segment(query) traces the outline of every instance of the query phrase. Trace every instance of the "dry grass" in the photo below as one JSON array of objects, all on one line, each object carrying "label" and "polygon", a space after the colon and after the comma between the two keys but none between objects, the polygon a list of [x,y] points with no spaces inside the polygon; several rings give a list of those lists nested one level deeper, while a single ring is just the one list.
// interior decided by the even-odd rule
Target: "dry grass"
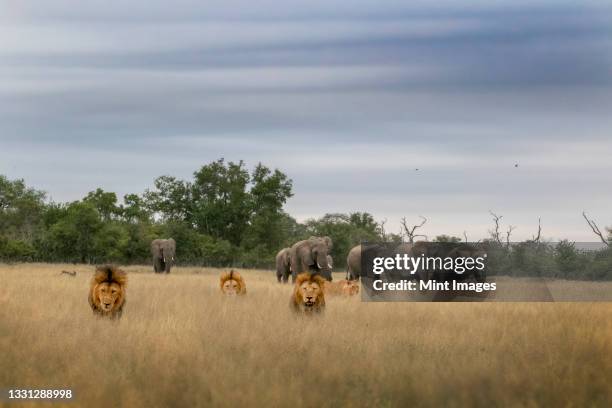
[{"label": "dry grass", "polygon": [[[276,284],[273,271],[241,271],[247,280],[248,296],[240,299],[224,299],[219,293],[217,283],[220,270],[178,267],[170,277],[151,274],[148,267],[130,267],[127,303],[122,320],[115,323],[94,318],[87,302],[87,291],[93,268],[86,266],[32,264],[0,267],[0,387],[41,388],[71,388],[77,397],[66,406],[100,407],[235,406],[468,406],[609,406],[612,401],[612,304],[608,303],[464,303],[363,303],[358,299],[328,298],[327,312],[322,318],[307,319],[294,317],[287,308],[291,287]],[[76,277],[58,275],[62,269],[79,271]]]}]

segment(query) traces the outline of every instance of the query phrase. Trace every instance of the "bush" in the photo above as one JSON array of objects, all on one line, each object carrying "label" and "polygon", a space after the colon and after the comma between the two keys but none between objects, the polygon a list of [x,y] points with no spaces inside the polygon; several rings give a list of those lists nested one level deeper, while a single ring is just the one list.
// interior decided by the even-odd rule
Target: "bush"
[{"label": "bush", "polygon": [[30,243],[20,240],[11,240],[6,238],[0,237],[0,258],[4,261],[30,262],[34,260],[36,256],[36,251]]}]

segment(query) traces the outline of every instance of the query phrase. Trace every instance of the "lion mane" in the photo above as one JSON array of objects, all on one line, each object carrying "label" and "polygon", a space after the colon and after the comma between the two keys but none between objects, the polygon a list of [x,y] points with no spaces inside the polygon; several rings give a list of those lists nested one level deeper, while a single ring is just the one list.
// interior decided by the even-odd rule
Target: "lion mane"
[{"label": "lion mane", "polygon": [[[88,301],[95,315],[112,318],[113,319],[120,318],[126,302],[127,273],[115,266],[110,265],[106,265],[97,267],[90,285]],[[104,307],[103,302],[108,306]]]},{"label": "lion mane", "polygon": [[[290,305],[291,309],[298,313],[318,313],[324,311],[325,306],[324,287],[326,280],[318,274],[313,274],[306,272],[298,275],[295,284],[293,294],[290,301]],[[306,283],[312,284],[318,286],[318,291],[315,299],[313,305],[306,305],[304,301],[303,284]]]},{"label": "lion mane", "polygon": [[239,295],[246,295],[246,284],[244,278],[238,272],[232,271],[224,273],[220,276],[220,289],[223,294],[225,294],[224,285],[228,280],[234,280],[238,286],[236,294]]}]

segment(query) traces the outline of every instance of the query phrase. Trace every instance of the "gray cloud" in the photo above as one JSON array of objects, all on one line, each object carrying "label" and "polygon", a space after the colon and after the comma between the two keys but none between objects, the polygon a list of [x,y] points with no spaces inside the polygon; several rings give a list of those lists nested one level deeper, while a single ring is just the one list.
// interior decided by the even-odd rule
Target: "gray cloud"
[{"label": "gray cloud", "polygon": [[489,208],[500,212],[517,228],[517,237],[527,237],[538,215],[543,217],[548,236],[586,240],[591,238],[579,215],[584,208],[609,225],[612,142],[609,135],[612,129],[612,9],[604,2],[458,2],[370,2],[360,1],[256,2],[180,2],[136,1],[127,6],[109,6],[107,2],[58,2],[18,2],[0,11],[0,173],[22,178],[50,192],[55,200],[76,199],[98,186],[121,193],[143,191],[157,175],[172,174],[186,178],[201,165],[218,157],[277,166],[294,178],[296,194],[287,209],[300,219],[333,211],[368,210],[396,227],[400,216],[428,215],[431,219],[428,234],[469,231],[474,238],[487,234]]}]

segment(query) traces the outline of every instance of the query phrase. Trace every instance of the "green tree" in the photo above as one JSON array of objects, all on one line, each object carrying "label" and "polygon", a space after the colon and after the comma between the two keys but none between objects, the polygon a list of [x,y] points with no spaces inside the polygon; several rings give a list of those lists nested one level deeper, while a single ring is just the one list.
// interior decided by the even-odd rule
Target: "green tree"
[{"label": "green tree", "polygon": [[284,174],[278,170],[273,171],[259,163],[252,173],[252,186],[250,190],[251,216],[243,238],[242,245],[258,254],[257,258],[271,258],[287,239],[288,231],[284,229],[288,217],[282,210],[285,203],[292,195],[292,181]]},{"label": "green tree", "polygon": [[24,180],[9,180],[4,176],[0,174],[0,233],[8,238],[29,242],[33,241],[42,223],[42,215],[44,210],[46,194],[43,192],[26,186]]},{"label": "green tree", "polygon": [[560,277],[566,278],[567,277],[581,269],[579,254],[575,247],[574,243],[567,240],[562,240],[554,247],[554,255],[557,267],[558,268]]},{"label": "green tree", "polygon": [[190,183],[179,180],[174,177],[165,175],[157,178],[154,182],[154,190],[146,190],[144,195],[146,206],[150,212],[159,214],[164,221],[191,221],[193,212],[192,207],[193,200],[192,195],[192,187]]},{"label": "green tree", "polygon": [[63,217],[51,226],[47,235],[45,247],[54,255],[55,260],[74,261],[86,263],[90,263],[94,261],[96,253],[96,249],[97,235],[104,226],[99,213],[92,203],[86,202],[74,202],[65,207]]},{"label": "green tree", "polygon": [[152,215],[150,210],[147,207],[146,200],[136,194],[126,194],[124,197],[124,204],[120,206],[120,212],[124,220],[129,223],[150,223]]},{"label": "green tree", "polygon": [[0,236],[0,260],[7,261],[17,261],[26,262],[35,260],[36,256],[36,251],[31,243],[20,240],[16,240],[10,239]]},{"label": "green tree", "polygon": [[104,221],[109,221],[114,218],[115,218],[121,214],[120,208],[117,205],[117,195],[113,192],[106,192],[98,187],[95,191],[89,192],[87,196],[83,200],[83,202],[90,203],[95,207]]},{"label": "green tree", "polygon": [[128,246],[130,237],[125,224],[118,222],[107,222],[102,224],[101,228],[93,236],[91,261],[96,263],[111,262],[123,262],[126,258],[126,250]]},{"label": "green tree", "polygon": [[204,166],[194,174],[194,179],[192,191],[193,204],[194,208],[193,218],[186,220],[192,222],[199,232],[218,238],[227,240],[236,246],[240,244],[251,215],[251,197],[247,189],[250,180],[250,176],[244,165],[243,161],[236,163],[231,162],[225,163],[224,158]]}]

